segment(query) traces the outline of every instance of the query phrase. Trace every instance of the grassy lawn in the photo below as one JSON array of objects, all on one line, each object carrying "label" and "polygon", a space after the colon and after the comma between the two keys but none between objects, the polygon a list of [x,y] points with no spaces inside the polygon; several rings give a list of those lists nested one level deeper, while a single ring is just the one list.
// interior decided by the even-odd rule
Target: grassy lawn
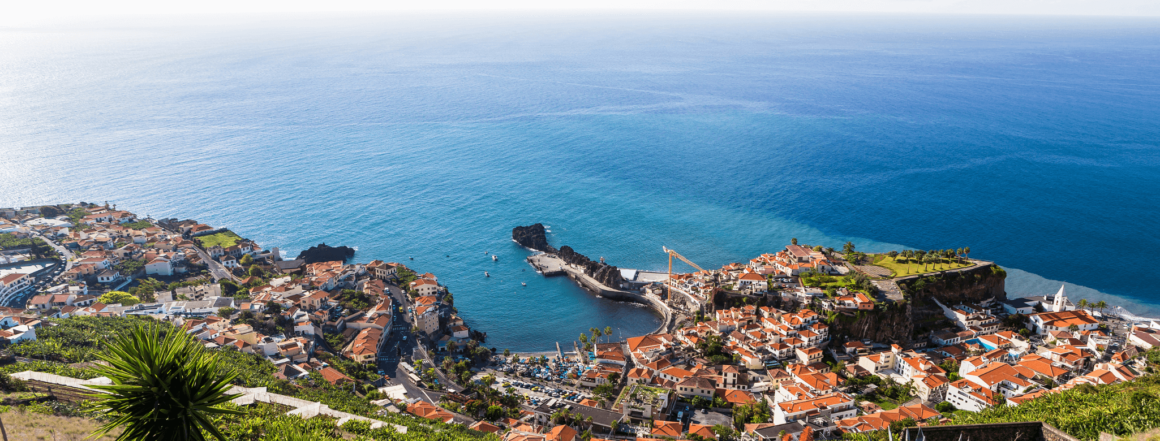
[{"label": "grassy lawn", "polygon": [[898,407],[898,405],[892,401],[888,399],[883,398],[872,402],[879,406],[885,411],[894,409]]},{"label": "grassy lawn", "polygon": [[204,248],[209,248],[215,245],[219,245],[224,248],[235,245],[241,238],[241,237],[231,231],[222,232],[199,237]]},{"label": "grassy lawn", "polygon": [[[75,417],[68,417],[28,412],[22,409],[10,408],[1,414],[8,438],[14,440],[38,440],[79,441],[92,438],[85,438],[99,427],[101,423],[91,419]],[[99,440],[113,440],[123,431],[118,428],[110,434],[95,439]]]},{"label": "grassy lawn", "polygon": [[819,275],[812,275],[810,276],[805,276],[800,278],[801,283],[805,286],[810,287],[818,287],[824,289],[831,287],[839,288],[844,287],[851,288],[857,284],[852,278],[841,276]]},{"label": "grassy lawn", "polygon": [[925,265],[912,262],[908,264],[905,260],[901,262],[886,255],[882,254],[874,255],[874,260],[873,265],[889,269],[893,272],[893,277],[897,277],[962,268],[971,266],[971,263],[961,263],[943,259],[941,263]]}]

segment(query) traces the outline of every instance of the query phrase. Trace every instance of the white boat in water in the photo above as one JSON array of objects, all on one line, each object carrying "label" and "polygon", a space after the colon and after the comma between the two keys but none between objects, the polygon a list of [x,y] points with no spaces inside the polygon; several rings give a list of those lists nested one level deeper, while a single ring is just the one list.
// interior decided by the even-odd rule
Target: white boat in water
[{"label": "white boat in water", "polygon": [[490,277],[490,275],[486,270],[485,273],[485,277]]},{"label": "white boat in water", "polygon": [[493,261],[497,261],[498,259],[498,257],[494,255],[492,255],[492,257]]},{"label": "white boat in water", "polygon": [[526,287],[526,282],[521,282],[521,285],[525,287]]}]

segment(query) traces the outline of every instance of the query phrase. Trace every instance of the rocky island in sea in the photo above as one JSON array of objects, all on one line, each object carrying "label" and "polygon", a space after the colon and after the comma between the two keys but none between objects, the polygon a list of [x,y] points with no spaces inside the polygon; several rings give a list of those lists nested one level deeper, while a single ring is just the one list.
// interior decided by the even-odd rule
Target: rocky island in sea
[{"label": "rocky island in sea", "polygon": [[303,251],[298,255],[297,259],[303,259],[307,264],[326,261],[343,261],[343,263],[355,255],[355,249],[350,247],[344,246],[332,247],[322,243],[316,246],[313,246]]}]

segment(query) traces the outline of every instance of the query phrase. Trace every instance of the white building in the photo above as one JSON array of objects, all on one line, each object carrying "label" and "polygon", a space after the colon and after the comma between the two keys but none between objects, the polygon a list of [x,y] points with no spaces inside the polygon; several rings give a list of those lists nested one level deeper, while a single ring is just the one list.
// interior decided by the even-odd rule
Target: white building
[{"label": "white building", "polygon": [[13,273],[0,277],[0,301],[6,301],[15,296],[29,289],[32,285],[33,279],[26,274]]},{"label": "white building", "polygon": [[173,267],[169,259],[162,256],[160,256],[145,265],[145,271],[147,275],[173,276]]}]

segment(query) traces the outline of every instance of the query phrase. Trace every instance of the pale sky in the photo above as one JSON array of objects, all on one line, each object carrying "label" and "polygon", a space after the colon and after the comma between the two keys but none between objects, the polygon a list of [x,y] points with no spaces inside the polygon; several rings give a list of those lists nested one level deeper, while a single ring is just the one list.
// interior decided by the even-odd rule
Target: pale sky
[{"label": "pale sky", "polygon": [[98,21],[112,17],[203,14],[220,15],[251,14],[288,14],[414,11],[557,11],[562,10],[719,11],[768,11],[842,13],[990,14],[1110,16],[1160,16],[1160,0],[407,0],[170,0],[166,1],[148,0],[5,0],[0,2],[0,26],[23,26],[57,22]]}]

